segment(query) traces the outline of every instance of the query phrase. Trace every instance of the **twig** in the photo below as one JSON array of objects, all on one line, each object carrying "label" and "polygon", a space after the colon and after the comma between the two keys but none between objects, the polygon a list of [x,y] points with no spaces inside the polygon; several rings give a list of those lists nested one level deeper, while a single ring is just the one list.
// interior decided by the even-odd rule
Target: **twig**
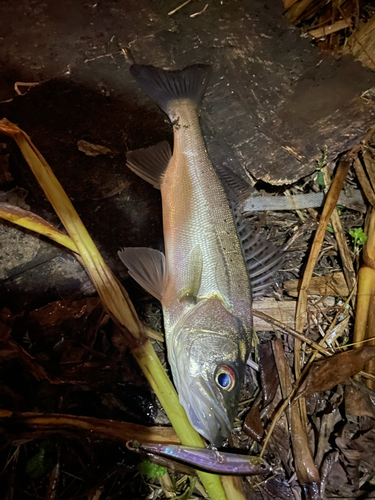
[{"label": "twig", "polygon": [[359,158],[356,158],[353,165],[357,176],[366,197],[369,203],[373,206],[375,206],[375,195],[373,190],[368,179],[367,175],[361,162]]},{"label": "twig", "polygon": [[274,326],[282,330],[286,333],[292,336],[296,339],[309,345],[318,351],[327,356],[331,355],[330,351],[314,341],[310,339],[303,334],[291,328],[279,321],[275,319],[260,311],[253,311],[254,316],[256,316],[260,318]]},{"label": "twig", "polygon": [[34,87],[39,85],[44,82],[15,82],[14,87],[14,89],[18,95],[25,95],[20,91],[19,87]]},{"label": "twig", "polygon": [[326,25],[320,28],[314,29],[310,31],[306,32],[314,38],[320,38],[334,33],[343,29],[346,29],[349,25],[347,21],[345,20],[339,20],[334,23],[330,25]]},{"label": "twig", "polygon": [[208,7],[208,4],[206,4],[204,8],[201,11],[197,12],[194,13],[190,15],[190,18],[194,18],[200,15],[205,12]]},{"label": "twig", "polygon": [[[343,271],[349,291],[355,289],[357,284],[356,275],[353,264],[352,259],[343,228],[336,208],[334,208],[331,217],[331,221],[334,232],[338,246],[342,262],[343,267]],[[330,185],[331,181],[331,178],[326,168],[324,168],[323,171],[326,185]],[[356,296],[354,291],[352,303],[354,309],[355,308]]]},{"label": "twig", "polygon": [[169,12],[168,11],[168,16],[170,16],[174,14],[179,10],[191,2],[191,0],[186,0],[186,1],[174,9]]}]

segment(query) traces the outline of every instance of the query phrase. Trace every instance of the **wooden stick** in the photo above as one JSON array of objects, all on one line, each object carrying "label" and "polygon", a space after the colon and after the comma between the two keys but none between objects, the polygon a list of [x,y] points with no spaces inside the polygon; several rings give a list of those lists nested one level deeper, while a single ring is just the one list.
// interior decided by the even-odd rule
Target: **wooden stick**
[{"label": "wooden stick", "polygon": [[[331,221],[335,236],[338,246],[343,266],[343,270],[348,288],[350,291],[356,288],[357,284],[356,275],[353,264],[352,257],[351,253],[349,249],[344,231],[336,207],[333,210],[331,217]],[[331,177],[326,169],[324,169],[324,174],[326,185],[330,185],[331,181]],[[354,291],[352,302],[353,307],[355,308],[356,297]]]},{"label": "wooden stick", "polygon": [[312,36],[314,38],[320,38],[331,34],[346,28],[349,26],[348,22],[345,20],[340,20],[332,24],[324,26],[319,28],[308,31],[308,34]]}]

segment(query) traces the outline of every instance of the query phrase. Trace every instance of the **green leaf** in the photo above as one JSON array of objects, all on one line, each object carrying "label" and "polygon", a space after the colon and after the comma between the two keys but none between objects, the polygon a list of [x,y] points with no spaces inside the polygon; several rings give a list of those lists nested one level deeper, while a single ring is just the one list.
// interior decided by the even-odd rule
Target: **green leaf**
[{"label": "green leaf", "polygon": [[141,474],[146,476],[148,479],[159,478],[163,476],[167,471],[164,467],[154,464],[147,460],[145,460],[139,464],[139,470]]},{"label": "green leaf", "polygon": [[363,229],[359,227],[360,228],[355,228],[349,231],[350,237],[351,235],[354,240],[354,245],[357,246],[363,245],[366,242],[367,238],[367,237],[363,231]]},{"label": "green leaf", "polygon": [[322,154],[321,158],[317,160],[317,166],[318,170],[321,170],[326,164],[327,163],[328,147],[326,144],[324,147],[324,150],[322,150]]},{"label": "green leaf", "polygon": [[334,231],[332,227],[331,226],[327,226],[327,231],[331,232],[329,233],[334,233]]},{"label": "green leaf", "polygon": [[317,177],[316,181],[318,185],[323,186],[321,187],[325,187],[325,183],[324,176],[323,172],[319,171]]},{"label": "green leaf", "polygon": [[32,478],[36,480],[44,476],[50,472],[53,468],[54,464],[51,458],[51,453],[54,446],[50,441],[42,441],[39,446],[39,450],[33,457],[29,459],[26,465],[26,471],[28,475]]}]

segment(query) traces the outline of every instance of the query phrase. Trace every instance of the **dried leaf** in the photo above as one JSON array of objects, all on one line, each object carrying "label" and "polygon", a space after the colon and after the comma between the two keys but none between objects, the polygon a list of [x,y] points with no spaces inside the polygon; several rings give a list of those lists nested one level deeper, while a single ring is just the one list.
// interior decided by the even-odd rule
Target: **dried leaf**
[{"label": "dried leaf", "polygon": [[181,444],[173,428],[156,426],[150,427],[107,419],[102,419],[61,414],[17,413],[7,410],[0,409],[0,417],[2,426],[10,425],[10,429],[16,429],[18,433],[23,427],[29,430],[42,431],[46,434],[61,432],[65,430],[73,430],[81,432],[87,432],[98,437],[125,444],[131,440],[160,444],[162,443]]},{"label": "dried leaf", "polygon": [[[345,409],[346,415],[363,416],[367,416],[375,419],[375,409],[374,402],[371,400],[369,395],[362,391],[358,387],[347,385],[345,388]],[[370,391],[372,389],[367,389]]]},{"label": "dried leaf", "polygon": [[9,167],[9,155],[0,155],[0,185],[6,182],[9,182],[13,180],[11,175],[8,169]]},{"label": "dried leaf", "polygon": [[338,450],[328,454],[325,459],[321,467],[321,494],[322,498],[325,498],[325,495],[324,495],[327,482],[327,479],[335,463],[339,460],[339,454]]},{"label": "dried leaf", "polygon": [[79,140],[77,143],[78,150],[84,153],[88,156],[90,156],[94,157],[99,155],[103,155],[111,153],[111,151],[108,147],[91,143],[84,140]]},{"label": "dried leaf", "polygon": [[261,488],[264,498],[271,500],[277,499],[280,500],[295,500],[295,497],[291,488],[288,482],[285,478],[280,477],[280,475],[275,476],[271,478],[261,485]]},{"label": "dried leaf", "polygon": [[270,342],[258,345],[258,362],[260,371],[261,383],[263,394],[263,401],[265,407],[268,404],[274,399],[279,383],[278,375],[272,348],[272,343]]},{"label": "dried leaf", "polygon": [[313,363],[307,376],[297,393],[297,397],[306,396],[318,392],[329,390],[353,376],[363,369],[367,362],[375,356],[375,346],[366,346],[361,348],[356,349],[336,354],[328,358],[322,359]]},{"label": "dried leaf", "polygon": [[7,220],[20,226],[29,229],[45,236],[70,249],[75,252],[77,252],[77,247],[71,238],[57,229],[42,218],[31,212],[17,206],[6,203],[0,203],[0,218]]},{"label": "dried leaf", "polygon": [[321,464],[322,464],[323,458],[327,450],[328,442],[334,427],[341,419],[341,416],[337,408],[333,408],[333,410],[328,413],[323,414],[321,418],[321,422],[319,431],[319,435],[316,454],[315,455],[315,464],[319,469]]},{"label": "dried leaf", "polygon": [[261,400],[261,396],[259,396],[254,402],[250,410],[246,416],[243,427],[243,431],[255,441],[260,442],[262,441],[264,434],[264,430],[261,419],[260,414],[260,409],[259,405]]},{"label": "dried leaf", "polygon": [[349,26],[348,22],[346,20],[342,19],[332,24],[308,31],[308,34],[315,38],[319,38],[322,37],[327,36],[338,31],[345,29]]},{"label": "dried leaf", "polygon": [[375,430],[371,428],[371,430],[363,434],[356,439],[350,442],[350,447],[353,448],[352,452],[359,452],[359,455],[361,463],[361,469],[364,469],[373,477],[375,473]]},{"label": "dried leaf", "polygon": [[375,39],[374,35],[375,25],[375,15],[373,15],[371,19],[358,31],[354,31],[350,38],[346,42],[343,51],[344,54],[351,54],[358,60],[373,70],[375,69]]},{"label": "dried leaf", "polygon": [[99,306],[102,303],[98,297],[91,297],[78,300],[61,300],[53,302],[41,308],[35,310],[30,313],[29,318],[31,324],[36,324],[40,327],[46,328],[61,325],[64,321],[69,320],[83,318],[87,318],[95,308]]},{"label": "dried leaf", "polygon": [[11,338],[11,328],[4,323],[0,323],[0,346],[1,360],[8,359],[15,359],[34,377],[38,380],[46,380],[53,383],[52,379],[44,368],[38,363],[35,360],[32,356],[16,342]]}]

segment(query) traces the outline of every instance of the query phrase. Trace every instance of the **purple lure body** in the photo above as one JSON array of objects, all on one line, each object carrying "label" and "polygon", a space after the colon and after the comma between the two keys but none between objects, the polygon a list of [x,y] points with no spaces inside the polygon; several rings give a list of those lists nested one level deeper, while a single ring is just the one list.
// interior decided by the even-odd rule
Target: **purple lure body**
[{"label": "purple lure body", "polygon": [[141,450],[158,455],[190,465],[197,469],[222,475],[263,475],[271,470],[270,465],[261,458],[252,456],[236,454],[209,449],[184,446],[174,445],[150,444],[145,443],[140,446]]}]

